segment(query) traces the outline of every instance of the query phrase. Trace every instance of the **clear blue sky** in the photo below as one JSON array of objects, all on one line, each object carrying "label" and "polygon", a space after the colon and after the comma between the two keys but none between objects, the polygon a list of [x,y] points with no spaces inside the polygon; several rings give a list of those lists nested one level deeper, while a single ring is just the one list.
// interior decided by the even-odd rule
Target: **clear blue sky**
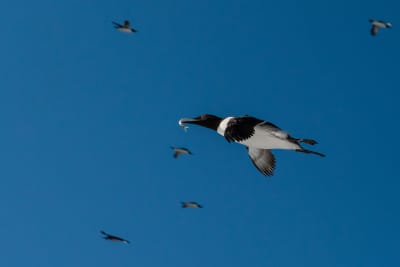
[{"label": "clear blue sky", "polygon": [[[346,1],[289,0],[277,1],[190,1],[186,0],[108,1],[25,1],[1,1],[0,84],[0,160],[0,237],[1,265],[9,267],[29,266],[52,267],[86,266],[199,267],[207,266],[230,267],[315,267],[328,266],[353,267],[400,266],[399,163],[400,38],[399,1]],[[243,146],[228,143],[210,130],[192,126],[186,134],[177,124],[178,118],[197,116],[204,112],[224,116],[248,114],[272,122],[296,136],[319,140],[315,149],[326,154],[325,158],[285,151],[276,151],[277,165],[275,176],[266,179],[252,165]],[[369,35],[369,17],[392,21],[393,29],[381,31],[375,38]],[[114,30],[111,21],[130,20],[139,33],[131,35]],[[98,231],[103,230],[130,239],[131,245],[111,243],[101,239]],[[173,159],[169,145],[185,146],[193,150],[194,156]],[[181,200],[196,200],[205,206],[204,210],[180,209]]]}]

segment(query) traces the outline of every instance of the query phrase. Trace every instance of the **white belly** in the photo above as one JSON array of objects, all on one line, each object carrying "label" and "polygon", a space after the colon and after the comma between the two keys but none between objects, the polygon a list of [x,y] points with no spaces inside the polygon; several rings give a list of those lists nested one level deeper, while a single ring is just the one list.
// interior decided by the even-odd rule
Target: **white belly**
[{"label": "white belly", "polygon": [[256,132],[252,137],[243,141],[237,143],[239,143],[248,146],[261,149],[288,149],[290,150],[301,149],[300,146],[285,139],[282,139],[273,134],[266,132]]},{"label": "white belly", "polygon": [[133,31],[129,28],[120,28],[118,29],[122,32],[130,33]]}]

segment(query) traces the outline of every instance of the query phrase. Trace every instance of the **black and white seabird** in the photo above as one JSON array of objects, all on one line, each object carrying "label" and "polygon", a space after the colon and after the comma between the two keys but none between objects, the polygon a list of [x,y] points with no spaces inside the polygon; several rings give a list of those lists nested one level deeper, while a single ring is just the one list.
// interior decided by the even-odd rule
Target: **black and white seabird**
[{"label": "black and white seabird", "polygon": [[171,146],[171,149],[175,150],[174,151],[173,157],[176,158],[178,158],[181,154],[192,155],[191,150],[190,152],[187,148],[181,147],[175,147]]},{"label": "black and white seabird", "polygon": [[184,208],[203,208],[202,205],[201,205],[196,202],[190,201],[192,202],[181,202],[181,207]]},{"label": "black and white seabird", "polygon": [[373,36],[377,35],[379,28],[391,28],[392,26],[393,25],[389,22],[382,21],[380,20],[370,19],[369,22],[370,22],[372,26],[370,30],[371,35]]},{"label": "black and white seabird", "polygon": [[317,155],[324,157],[321,153],[305,149],[299,144],[302,143],[313,145],[317,143],[315,140],[294,138],[287,133],[272,123],[249,116],[219,118],[218,116],[208,114],[204,114],[192,119],[183,118],[179,122],[180,126],[185,123],[196,124],[217,131],[217,133],[225,137],[228,142],[235,142],[246,146],[250,158],[257,169],[263,174],[267,176],[272,176],[275,168],[275,158],[270,149],[280,149],[293,150],[304,153]]},{"label": "black and white seabird", "polygon": [[100,233],[104,235],[103,237],[104,239],[116,242],[120,242],[128,244],[130,243],[129,241],[120,237],[119,237],[112,235],[109,234],[103,231],[100,231]]},{"label": "black and white seabird", "polygon": [[111,22],[113,23],[115,28],[123,32],[131,33],[136,32],[138,31],[133,28],[130,28],[130,22],[127,20],[125,20],[123,25],[120,24],[116,22]]}]

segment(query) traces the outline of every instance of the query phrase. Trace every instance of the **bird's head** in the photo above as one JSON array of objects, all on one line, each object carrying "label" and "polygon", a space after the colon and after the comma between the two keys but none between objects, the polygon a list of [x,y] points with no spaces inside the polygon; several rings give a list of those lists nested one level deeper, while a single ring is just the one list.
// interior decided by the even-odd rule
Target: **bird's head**
[{"label": "bird's head", "polygon": [[219,125],[222,120],[223,119],[219,117],[214,115],[208,114],[203,114],[194,118],[183,118],[179,120],[179,125],[184,126],[185,123],[191,124],[195,124],[201,126],[215,130],[217,130],[217,129]]}]

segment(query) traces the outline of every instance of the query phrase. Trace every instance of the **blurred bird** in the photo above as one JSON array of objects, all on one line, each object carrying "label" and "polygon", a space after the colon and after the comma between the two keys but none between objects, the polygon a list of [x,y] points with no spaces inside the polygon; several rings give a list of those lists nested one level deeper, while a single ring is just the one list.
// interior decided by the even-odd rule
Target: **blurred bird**
[{"label": "blurred bird", "polygon": [[370,32],[372,36],[373,36],[377,35],[379,27],[380,28],[391,28],[392,26],[393,25],[389,22],[382,21],[378,20],[370,19],[369,22],[370,22],[372,26]]},{"label": "blurred bird", "polygon": [[272,176],[275,168],[275,158],[270,149],[282,149],[293,150],[304,153],[317,155],[324,157],[321,153],[305,149],[299,143],[304,143],[314,145],[317,143],[315,140],[294,138],[280,128],[269,122],[245,115],[240,117],[231,117],[221,118],[217,116],[208,114],[204,114],[192,119],[184,118],[179,121],[180,126],[185,123],[196,124],[213,130],[224,137],[229,142],[235,142],[246,146],[250,158],[254,165],[263,175]]},{"label": "blurred bird", "polygon": [[103,231],[100,231],[100,233],[104,235],[104,239],[116,242],[120,242],[128,244],[129,243],[130,243],[129,241],[120,237],[114,236],[107,233]]},{"label": "blurred bird", "polygon": [[115,22],[111,22],[113,23],[115,28],[123,32],[131,33],[136,32],[138,31],[133,28],[130,28],[130,22],[127,20],[125,20],[123,25],[120,24]]},{"label": "blurred bird", "polygon": [[187,148],[181,147],[175,147],[171,146],[171,149],[175,150],[174,151],[173,157],[176,158],[178,158],[181,154],[192,155],[192,154]]},{"label": "blurred bird", "polygon": [[201,205],[196,202],[181,202],[182,208],[204,208]]}]

